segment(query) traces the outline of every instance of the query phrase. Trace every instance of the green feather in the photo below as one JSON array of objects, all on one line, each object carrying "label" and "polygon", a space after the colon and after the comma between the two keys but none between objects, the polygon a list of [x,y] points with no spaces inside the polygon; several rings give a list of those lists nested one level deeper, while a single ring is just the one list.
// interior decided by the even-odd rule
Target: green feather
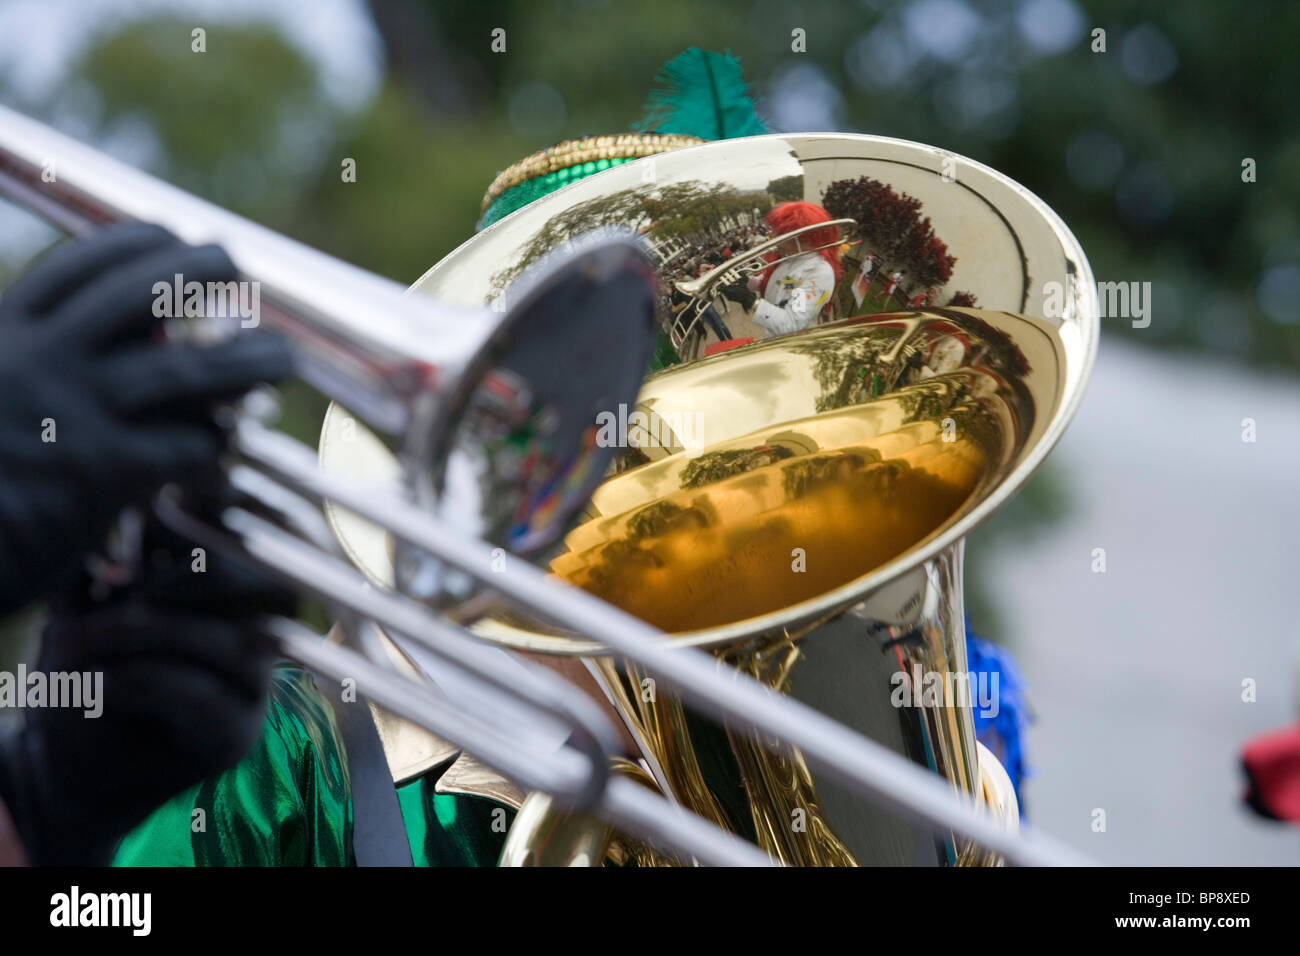
[{"label": "green feather", "polygon": [[744,80],[739,62],[728,53],[720,54],[692,47],[665,64],[654,77],[654,84],[645,104],[646,117],[637,129],[641,131],[687,135],[709,140],[716,140],[767,133],[766,129],[758,116]]}]

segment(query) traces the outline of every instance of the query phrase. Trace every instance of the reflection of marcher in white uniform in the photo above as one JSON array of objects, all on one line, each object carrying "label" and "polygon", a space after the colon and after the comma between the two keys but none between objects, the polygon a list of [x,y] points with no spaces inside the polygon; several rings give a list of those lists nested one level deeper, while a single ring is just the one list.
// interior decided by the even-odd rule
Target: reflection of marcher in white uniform
[{"label": "reflection of marcher in white uniform", "polygon": [[802,201],[789,201],[775,206],[765,217],[766,233],[778,239],[777,248],[766,255],[774,264],[745,281],[733,283],[718,290],[721,296],[745,311],[748,321],[767,336],[788,334],[815,326],[832,298],[842,270],[840,263],[840,239],[837,227],[820,225],[831,222],[830,214],[821,206]]},{"label": "reflection of marcher in white uniform", "polygon": [[770,335],[780,335],[812,327],[834,291],[835,281],[834,271],[828,262],[816,252],[806,252],[780,262],[774,268],[761,297],[755,303],[752,319]]}]

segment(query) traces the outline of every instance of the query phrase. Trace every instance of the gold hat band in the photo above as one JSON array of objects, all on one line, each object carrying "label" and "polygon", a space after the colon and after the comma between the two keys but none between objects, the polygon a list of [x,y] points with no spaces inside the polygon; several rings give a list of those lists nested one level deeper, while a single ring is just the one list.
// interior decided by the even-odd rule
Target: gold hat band
[{"label": "gold hat band", "polygon": [[676,134],[630,133],[588,137],[565,141],[536,153],[515,163],[499,174],[489,187],[483,199],[482,210],[486,210],[489,204],[507,190],[523,182],[560,170],[588,162],[615,159],[635,159],[705,142],[700,138]]}]

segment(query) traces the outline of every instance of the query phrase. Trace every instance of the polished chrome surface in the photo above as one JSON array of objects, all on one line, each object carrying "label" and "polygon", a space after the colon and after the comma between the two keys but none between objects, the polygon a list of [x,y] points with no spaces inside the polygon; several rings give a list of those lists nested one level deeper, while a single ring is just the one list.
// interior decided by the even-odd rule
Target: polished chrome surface
[{"label": "polished chrome surface", "polygon": [[[465,308],[408,295],[401,285],[326,255],[177,189],[7,108],[0,107],[0,192],[77,236],[122,220],[158,223],[189,243],[219,243],[247,281],[258,284],[260,313],[250,319],[286,336],[294,349],[298,375],[383,433],[403,464],[403,482],[416,499],[462,528],[525,554],[551,543],[586,500],[610,454],[593,442],[592,417],[621,396],[631,398],[650,348],[649,277],[643,254],[624,237],[582,237],[570,254],[524,274],[490,307]],[[575,341],[599,353],[579,380],[556,359],[574,355]],[[413,568],[411,588],[435,592],[447,583],[432,568]],[[613,295],[619,310],[603,299]]]}]

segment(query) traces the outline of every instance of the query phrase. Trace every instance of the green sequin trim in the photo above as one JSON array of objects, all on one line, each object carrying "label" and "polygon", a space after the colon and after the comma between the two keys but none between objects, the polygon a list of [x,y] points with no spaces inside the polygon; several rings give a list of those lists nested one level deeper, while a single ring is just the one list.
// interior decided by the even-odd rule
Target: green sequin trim
[{"label": "green sequin trim", "polygon": [[586,162],[555,171],[517,184],[503,192],[491,202],[476,227],[477,231],[483,229],[509,214],[562,187],[592,174],[628,162],[630,158],[620,157]]}]

